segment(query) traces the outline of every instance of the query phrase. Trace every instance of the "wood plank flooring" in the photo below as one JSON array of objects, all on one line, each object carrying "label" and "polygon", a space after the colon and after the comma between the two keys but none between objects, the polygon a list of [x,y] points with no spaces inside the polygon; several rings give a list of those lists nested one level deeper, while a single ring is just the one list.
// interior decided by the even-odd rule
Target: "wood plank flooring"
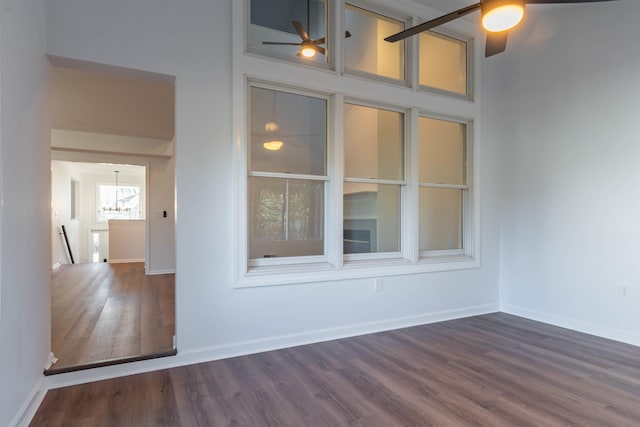
[{"label": "wood plank flooring", "polygon": [[46,374],[65,372],[72,369],[102,365],[143,356],[173,353],[173,336],[175,331],[174,274],[145,276],[143,263],[110,264],[106,263],[88,263],[84,264],[65,265],[55,270],[52,275],[52,320],[51,347],[58,361]]},{"label": "wood plank flooring", "polygon": [[70,387],[49,391],[32,422],[33,426],[416,426],[640,426],[640,348],[598,338],[500,313],[487,315],[268,352]]}]

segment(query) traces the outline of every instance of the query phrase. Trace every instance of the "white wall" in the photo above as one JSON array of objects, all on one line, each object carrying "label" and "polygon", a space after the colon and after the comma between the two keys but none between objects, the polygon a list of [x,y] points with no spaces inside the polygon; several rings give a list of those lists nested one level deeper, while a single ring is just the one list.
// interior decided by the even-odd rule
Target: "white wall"
[{"label": "white wall", "polygon": [[25,410],[38,388],[49,349],[50,294],[49,289],[51,263],[50,240],[50,181],[48,99],[48,66],[45,54],[45,23],[44,2],[40,0],[2,0],[0,17],[0,51],[1,55],[0,82],[2,125],[1,129],[2,155],[1,173],[3,184],[2,217],[2,253],[0,343],[0,426],[11,426]]},{"label": "white wall", "polygon": [[145,259],[146,241],[145,237],[146,225],[144,220],[109,220],[109,262],[138,262]]},{"label": "white wall", "polygon": [[[500,214],[500,275],[502,308],[507,311],[640,345],[640,267],[637,256],[639,238],[640,187],[640,131],[637,123],[640,110],[640,28],[636,22],[640,12],[640,1],[620,1],[608,3],[562,7],[529,7],[526,25],[514,33],[506,53],[487,61],[483,84],[486,93],[496,98],[484,104],[484,128],[493,134],[485,134],[485,142],[493,141],[500,146],[501,191]],[[620,286],[628,287],[628,297],[621,297]]]},{"label": "white wall", "polygon": [[[491,255],[497,243],[496,224],[491,215],[485,215],[483,225],[483,267],[471,270],[384,278],[384,292],[374,293],[372,279],[312,284],[232,289],[232,259],[231,242],[234,238],[232,222],[235,213],[232,206],[231,75],[231,0],[214,2],[195,1],[188,4],[175,0],[96,1],[76,0],[50,0],[48,4],[48,50],[50,54],[167,74],[176,76],[177,282],[177,333],[179,357],[202,354],[203,359],[215,354],[251,351],[275,343],[294,343],[310,339],[368,330],[495,309],[498,300],[497,259]],[[479,186],[488,206],[492,205],[492,192]]]},{"label": "white wall", "polygon": [[[51,164],[51,181],[52,185],[51,192],[52,223],[51,234],[52,260],[52,266],[57,266],[57,264],[67,264],[71,263],[65,241],[60,226],[64,225],[67,232],[67,236],[75,262],[79,262],[80,258],[79,219],[80,212],[75,213],[78,215],[75,219],[71,219],[71,179],[78,180],[79,175],[72,172],[72,167],[70,163],[54,161]],[[79,181],[80,191],[83,184]]]}]

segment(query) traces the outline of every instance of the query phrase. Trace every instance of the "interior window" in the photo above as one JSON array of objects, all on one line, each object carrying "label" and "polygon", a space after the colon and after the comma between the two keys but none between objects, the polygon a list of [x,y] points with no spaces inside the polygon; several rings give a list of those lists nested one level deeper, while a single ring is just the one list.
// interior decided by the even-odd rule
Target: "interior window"
[{"label": "interior window", "polygon": [[327,99],[253,86],[250,90],[250,144],[249,148],[248,231],[249,259],[324,255],[324,206],[325,200],[327,125]]},{"label": "interior window", "polygon": [[345,66],[347,70],[372,74],[396,80],[405,80],[404,41],[393,43],[384,42],[384,38],[404,29],[404,22],[348,4],[345,7],[345,27],[351,37],[345,37]]},{"label": "interior window", "polygon": [[399,252],[401,248],[401,208],[402,186],[404,186],[404,113],[354,104],[345,104],[345,128],[344,151],[345,156],[343,198],[344,215],[343,224],[343,254],[387,252]]},{"label": "interior window", "polygon": [[434,32],[424,32],[419,34],[419,77],[420,85],[467,96],[468,91],[467,74],[467,43],[463,41]]},{"label": "interior window", "polygon": [[463,236],[464,196],[468,190],[466,172],[466,124],[425,117],[419,117],[419,248],[421,252],[463,249]]},{"label": "interior window", "polygon": [[248,44],[250,49],[267,54],[319,63],[327,63],[329,54],[326,41],[327,34],[326,27],[326,5],[324,0],[250,0],[250,18]]}]

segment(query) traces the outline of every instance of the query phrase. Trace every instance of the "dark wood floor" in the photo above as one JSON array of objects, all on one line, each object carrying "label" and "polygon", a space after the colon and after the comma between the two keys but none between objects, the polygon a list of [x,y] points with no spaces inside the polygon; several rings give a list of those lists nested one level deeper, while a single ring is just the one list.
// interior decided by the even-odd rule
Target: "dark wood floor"
[{"label": "dark wood floor", "polygon": [[32,422],[32,426],[328,426],[565,426],[640,426],[640,348],[598,338],[499,313],[281,350],[81,385],[49,391]]},{"label": "dark wood floor", "polygon": [[174,274],[145,276],[143,263],[110,264],[106,263],[88,263],[84,264],[65,265],[55,270],[52,275],[52,320],[51,347],[58,361],[47,373],[63,372],[71,368],[108,364],[114,361],[150,355],[164,354],[173,351],[173,337],[175,329]]}]

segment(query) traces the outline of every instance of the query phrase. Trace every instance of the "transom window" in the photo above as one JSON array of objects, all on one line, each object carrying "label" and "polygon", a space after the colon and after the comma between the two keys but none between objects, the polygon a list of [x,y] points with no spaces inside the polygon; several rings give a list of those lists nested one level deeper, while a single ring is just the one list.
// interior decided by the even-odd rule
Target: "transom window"
[{"label": "transom window", "polygon": [[468,76],[468,61],[467,42],[430,31],[419,34],[419,85],[439,90],[467,96],[469,92],[467,74]]},{"label": "transom window", "polygon": [[404,41],[390,43],[383,41],[384,37],[404,30],[404,22],[362,8],[347,4],[345,8],[345,27],[349,30],[350,37],[346,37],[344,41],[345,51],[345,70],[366,73],[396,80],[405,80]]},{"label": "transom window", "polygon": [[330,54],[327,42],[326,5],[325,0],[298,0],[294,1],[286,0],[251,0],[250,4],[248,41],[250,50],[289,59],[301,58],[306,61],[311,61],[315,63],[327,63]]}]

